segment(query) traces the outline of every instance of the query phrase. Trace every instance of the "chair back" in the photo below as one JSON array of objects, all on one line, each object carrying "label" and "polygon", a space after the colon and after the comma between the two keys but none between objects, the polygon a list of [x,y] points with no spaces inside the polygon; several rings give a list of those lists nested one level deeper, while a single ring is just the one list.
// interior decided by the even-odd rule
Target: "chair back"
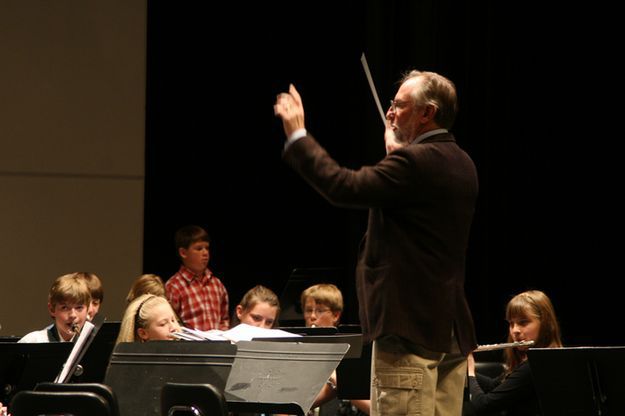
[{"label": "chair back", "polygon": [[168,382],[163,387],[161,393],[161,416],[172,416],[182,412],[188,413],[198,416],[227,416],[228,412],[224,393],[211,384],[200,384],[174,383]]},{"label": "chair back", "polygon": [[74,392],[81,391],[94,393],[100,396],[105,400],[106,400],[110,408],[112,415],[117,416],[120,414],[117,398],[111,387],[105,384],[97,383],[61,383],[43,382],[38,384],[34,387],[36,391],[48,391],[52,392],[57,391]]},{"label": "chair back", "polygon": [[485,375],[491,378],[497,378],[501,376],[505,372],[506,368],[504,363],[499,361],[475,361],[475,371],[480,374]]},{"label": "chair back", "polygon": [[70,392],[68,391],[58,392],[23,390],[17,393],[13,398],[9,406],[10,411],[12,416],[31,416],[50,415],[71,414],[75,416],[114,416],[106,400],[101,396],[91,392],[82,391]]}]

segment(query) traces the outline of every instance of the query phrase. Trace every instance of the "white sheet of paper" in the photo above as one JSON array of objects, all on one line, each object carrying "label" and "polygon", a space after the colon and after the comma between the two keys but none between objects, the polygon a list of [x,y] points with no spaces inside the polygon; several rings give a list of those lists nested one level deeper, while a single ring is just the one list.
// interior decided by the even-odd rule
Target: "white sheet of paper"
[{"label": "white sheet of paper", "polygon": [[250,341],[255,338],[276,338],[297,337],[301,337],[301,335],[288,332],[283,330],[275,329],[269,329],[253,326],[242,323],[223,333],[224,337],[234,342],[242,341]]},{"label": "white sheet of paper", "polygon": [[54,383],[66,383],[69,377],[69,373],[76,363],[77,357],[83,347],[89,336],[95,327],[90,321],[86,321],[83,326],[79,336],[74,345],[66,361],[63,366],[62,370],[55,380]]},{"label": "white sheet of paper", "polygon": [[226,331],[217,330],[201,331],[183,327],[181,332],[177,332],[173,335],[182,340],[199,340],[230,341],[235,343],[239,341],[249,341],[255,338],[274,338],[301,337],[301,335],[288,332],[283,330],[275,329],[269,329],[253,326],[242,323]]}]

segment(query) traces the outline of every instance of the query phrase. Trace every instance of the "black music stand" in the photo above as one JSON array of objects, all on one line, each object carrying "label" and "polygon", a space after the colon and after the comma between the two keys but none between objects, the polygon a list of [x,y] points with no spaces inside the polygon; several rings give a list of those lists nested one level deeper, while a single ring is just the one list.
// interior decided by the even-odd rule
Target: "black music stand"
[{"label": "black music stand", "polygon": [[332,335],[337,333],[338,331],[336,327],[285,327],[282,326],[275,329],[278,329],[295,334],[304,335]]},{"label": "black music stand", "polygon": [[14,394],[22,390],[32,390],[38,382],[53,382],[68,357],[74,343],[65,342],[43,343],[24,343],[8,342],[0,344],[0,401],[8,404]]},{"label": "black music stand", "polygon": [[625,367],[625,345],[618,347],[595,347],[591,353],[597,370],[596,373],[601,396],[605,411],[603,415],[625,415],[625,384],[623,381],[623,370]]},{"label": "black music stand", "polygon": [[543,416],[561,415],[590,416],[594,415],[613,416],[625,414],[625,385],[622,381],[622,373],[625,366],[625,347],[578,347],[574,348],[532,348],[528,350],[528,358]]},{"label": "black music stand", "polygon": [[229,410],[233,412],[273,413],[304,415],[309,411],[317,395],[341,360],[349,348],[348,344],[340,343],[332,344],[320,343],[247,341],[239,341],[237,355],[227,383],[225,392]]},{"label": "black music stand", "polygon": [[348,334],[359,334],[358,344],[352,346],[349,355],[347,355],[337,368],[337,398],[348,400],[355,399],[370,399],[371,359],[372,344],[363,344],[362,337],[362,330],[360,325],[350,324],[341,324],[338,328],[338,333],[343,335]]},{"label": "black music stand", "polygon": [[370,399],[371,363],[372,343],[362,345],[361,339],[361,351],[358,356],[350,357],[343,360],[337,369],[337,398],[348,400],[355,399]]},{"label": "black music stand", "polygon": [[76,371],[72,377],[70,382],[91,383],[102,383],[104,379],[108,364],[119,333],[120,325],[120,321],[104,321],[101,325],[79,363],[81,367],[81,371]]},{"label": "black music stand", "polygon": [[[362,346],[362,334],[340,334],[336,333],[332,334],[325,334],[321,331],[318,335],[307,335],[300,337],[273,337],[254,338],[253,341],[282,342],[310,343],[335,344],[348,344],[349,348],[342,358],[344,359],[360,357]],[[307,328],[310,329],[324,329],[322,328]]]},{"label": "black music stand", "polygon": [[[321,343],[342,343],[351,345],[349,349],[336,369],[337,377],[337,397],[340,399],[370,399],[371,357],[371,344],[363,345],[362,336],[359,330],[360,326],[354,325],[350,325],[346,328],[352,332],[346,333],[325,334],[319,331],[319,335],[314,335],[315,330],[320,330],[324,328],[307,328],[311,334],[302,337],[284,338],[261,338],[256,340],[263,341],[286,342]],[[345,326],[341,326],[338,328],[345,328]],[[290,329],[289,332],[295,332]]]},{"label": "black music stand", "polygon": [[211,341],[152,341],[144,343],[120,343],[114,348],[105,377],[104,382],[114,390],[118,400],[121,416],[160,415],[160,405],[161,389],[167,382],[184,383],[210,383],[223,391],[235,357],[237,347],[229,342]]},{"label": "black music stand", "polygon": [[337,332],[346,334],[349,333],[356,333],[360,334],[362,333],[362,329],[360,325],[358,324],[340,324],[337,329]]},{"label": "black music stand", "polygon": [[105,318],[100,315],[96,315],[93,320],[85,322],[75,341],[74,339],[72,350],[61,371],[54,381],[60,383],[67,383],[76,372],[82,373],[83,369],[79,364],[98,332],[103,323]]}]

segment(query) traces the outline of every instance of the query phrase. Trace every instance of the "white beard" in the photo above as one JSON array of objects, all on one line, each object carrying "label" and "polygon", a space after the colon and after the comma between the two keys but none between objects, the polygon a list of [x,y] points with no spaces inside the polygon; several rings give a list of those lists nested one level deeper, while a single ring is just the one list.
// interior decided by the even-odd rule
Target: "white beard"
[{"label": "white beard", "polygon": [[395,131],[390,130],[386,130],[384,138],[385,138],[385,143],[386,153],[388,154],[406,144],[402,143]]}]

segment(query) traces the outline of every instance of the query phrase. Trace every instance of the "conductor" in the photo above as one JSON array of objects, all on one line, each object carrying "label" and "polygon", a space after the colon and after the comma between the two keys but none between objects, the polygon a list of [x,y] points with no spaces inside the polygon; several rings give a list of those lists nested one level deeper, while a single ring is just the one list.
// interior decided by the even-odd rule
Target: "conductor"
[{"label": "conductor", "polygon": [[282,120],[287,139],[283,159],[333,205],[369,210],[368,228],[361,245],[356,272],[356,284],[359,301],[359,314],[365,341],[373,341],[371,400],[371,415],[410,414],[433,415],[460,415],[467,364],[466,355],[476,347],[473,323],[464,292],[465,256],[478,188],[476,169],[471,159],[458,145],[450,131],[457,112],[456,88],[450,80],[433,72],[410,71],[404,78],[386,114],[385,145],[389,154],[377,164],[353,170],[339,166],[305,129],[303,101],[294,85],[277,97],[273,112]]}]

